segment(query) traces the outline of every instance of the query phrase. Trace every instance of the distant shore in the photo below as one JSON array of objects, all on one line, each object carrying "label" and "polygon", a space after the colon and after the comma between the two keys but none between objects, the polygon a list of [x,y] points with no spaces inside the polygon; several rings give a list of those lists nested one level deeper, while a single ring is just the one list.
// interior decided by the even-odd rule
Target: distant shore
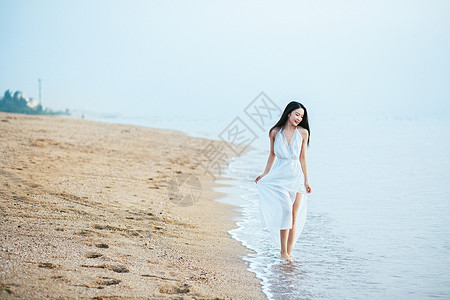
[{"label": "distant shore", "polygon": [[[203,157],[203,150],[212,142],[219,146],[219,141],[190,137],[180,132],[127,125],[110,124],[50,116],[24,115],[0,112],[0,298],[101,298],[204,299],[216,298],[251,299],[265,299],[260,282],[241,258],[250,252],[226,232],[236,226],[232,220],[234,211],[232,206],[214,201],[222,195],[211,189],[218,185],[198,164],[197,159]],[[179,199],[178,195],[193,196],[194,204]],[[187,179],[191,184],[183,184]]]}]

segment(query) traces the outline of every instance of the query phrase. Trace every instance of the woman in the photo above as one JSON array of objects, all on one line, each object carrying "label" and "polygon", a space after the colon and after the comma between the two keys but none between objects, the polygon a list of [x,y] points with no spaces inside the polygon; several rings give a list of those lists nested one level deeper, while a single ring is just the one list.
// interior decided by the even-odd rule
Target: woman
[{"label": "woman", "polygon": [[281,259],[292,262],[292,250],[303,228],[306,218],[306,193],[311,193],[311,187],[308,182],[306,156],[306,150],[309,145],[309,138],[310,132],[306,108],[300,102],[292,101],[286,107],[279,121],[269,130],[270,144],[270,152],[264,172],[254,180],[257,184],[262,225],[270,230],[272,238],[275,244],[280,246]]}]

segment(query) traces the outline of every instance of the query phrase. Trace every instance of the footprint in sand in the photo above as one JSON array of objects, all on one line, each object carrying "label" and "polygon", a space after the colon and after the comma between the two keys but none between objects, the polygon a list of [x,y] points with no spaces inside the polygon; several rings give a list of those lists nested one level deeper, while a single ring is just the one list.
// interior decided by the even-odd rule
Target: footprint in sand
[{"label": "footprint in sand", "polygon": [[171,284],[167,283],[169,284],[164,284],[159,287],[159,291],[160,293],[169,294],[181,294],[188,293],[190,290],[190,286],[187,284],[186,283],[181,285],[179,284]]},{"label": "footprint in sand", "polygon": [[94,282],[97,284],[101,286],[105,286],[116,285],[122,282],[121,281],[121,280],[116,279],[107,277],[100,277]]},{"label": "footprint in sand", "polygon": [[127,267],[123,265],[112,265],[114,266],[110,266],[110,269],[115,272],[120,273],[128,273],[129,271]]},{"label": "footprint in sand", "polygon": [[90,251],[92,252],[88,252],[84,255],[88,258],[97,258],[103,256],[103,254],[96,252]]},{"label": "footprint in sand", "polygon": [[10,296],[15,296],[14,287],[18,287],[18,285],[13,283],[8,284],[0,283],[0,296],[4,293]]},{"label": "footprint in sand", "polygon": [[53,269],[56,268],[56,265],[53,264],[48,262],[42,262],[38,264],[38,267],[43,268]]},{"label": "footprint in sand", "polygon": [[73,233],[74,235],[87,236],[93,236],[95,234],[99,235],[97,233],[97,232],[89,230],[90,229],[84,229]]},{"label": "footprint in sand", "polygon": [[[103,289],[107,286],[120,284],[121,282],[121,280],[113,278],[107,277],[98,277],[98,278],[94,280],[89,282],[90,283],[75,285],[89,288]],[[99,298],[92,298],[95,299],[101,299]]]}]

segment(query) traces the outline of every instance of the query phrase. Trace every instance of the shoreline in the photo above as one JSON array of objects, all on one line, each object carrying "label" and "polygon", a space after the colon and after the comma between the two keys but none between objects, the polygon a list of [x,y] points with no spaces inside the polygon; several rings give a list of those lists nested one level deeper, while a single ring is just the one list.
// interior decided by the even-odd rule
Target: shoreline
[{"label": "shoreline", "polygon": [[[202,298],[265,298],[258,278],[248,270],[248,263],[241,258],[251,252],[227,232],[238,227],[232,219],[236,213],[235,206],[217,201],[223,194],[212,189],[223,184],[216,183],[197,166],[193,158],[201,157],[203,149],[211,142],[219,146],[222,142],[189,136],[181,132],[138,126],[108,123],[51,116],[30,116],[0,112],[0,139],[1,143],[0,174],[2,178],[0,202],[1,231],[0,240],[0,294],[3,298],[84,297],[143,298],[172,299],[181,297],[185,299]],[[177,187],[177,180],[191,175],[199,180],[185,190],[175,190],[175,194],[188,195],[195,186],[199,197],[195,203],[185,206],[169,199],[168,189]]]}]

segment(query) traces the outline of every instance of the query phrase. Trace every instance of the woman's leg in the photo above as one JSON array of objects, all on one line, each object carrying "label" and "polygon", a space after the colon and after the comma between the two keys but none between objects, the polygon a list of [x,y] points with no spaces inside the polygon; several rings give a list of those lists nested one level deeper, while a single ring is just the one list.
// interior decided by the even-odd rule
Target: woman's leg
[{"label": "woman's leg", "polygon": [[295,236],[296,226],[296,219],[298,210],[300,206],[301,201],[303,197],[303,193],[296,193],[296,198],[293,205],[292,214],[292,227],[289,231],[287,241],[287,251],[288,255],[291,255]]},{"label": "woman's leg", "polygon": [[281,249],[280,253],[283,260],[292,261],[287,251],[287,245],[289,230],[291,229],[284,229],[280,230]]}]

